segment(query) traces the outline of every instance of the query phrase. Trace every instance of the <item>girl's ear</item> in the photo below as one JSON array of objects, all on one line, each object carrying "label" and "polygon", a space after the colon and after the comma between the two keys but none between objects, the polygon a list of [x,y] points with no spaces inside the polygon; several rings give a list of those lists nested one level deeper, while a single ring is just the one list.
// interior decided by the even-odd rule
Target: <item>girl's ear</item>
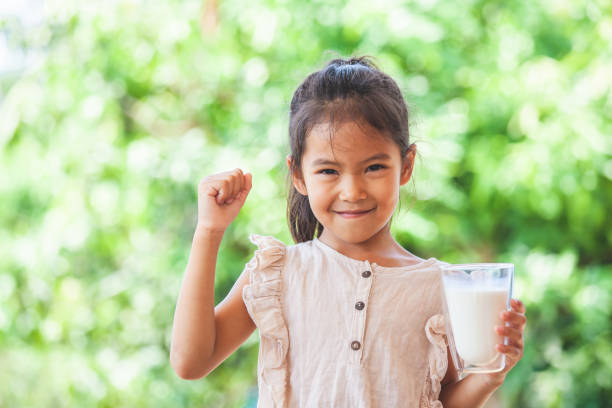
[{"label": "girl's ear", "polygon": [[300,194],[307,196],[307,192],[303,178],[300,172],[296,171],[295,173],[292,169],[292,159],[291,155],[287,155],[286,161],[289,171],[291,175],[293,185]]},{"label": "girl's ear", "polygon": [[410,146],[403,160],[401,172],[400,177],[400,185],[405,185],[410,179],[414,168],[414,164],[416,152],[416,146],[413,142]]}]

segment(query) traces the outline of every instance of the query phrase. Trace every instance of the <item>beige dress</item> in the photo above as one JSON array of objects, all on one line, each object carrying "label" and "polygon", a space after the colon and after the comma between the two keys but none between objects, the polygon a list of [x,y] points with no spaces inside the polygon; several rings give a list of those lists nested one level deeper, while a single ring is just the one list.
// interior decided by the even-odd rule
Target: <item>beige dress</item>
[{"label": "beige dress", "polygon": [[343,407],[358,408],[391,407],[443,407],[438,398],[447,366],[446,340],[440,286],[440,262],[433,257],[415,265],[403,267],[385,267],[347,257],[317,239],[289,247],[272,237],[251,235],[251,241],[259,246],[253,258],[246,266],[250,274],[250,282],[243,288],[243,299],[249,313],[259,330],[260,340],[258,367],[259,407]]}]

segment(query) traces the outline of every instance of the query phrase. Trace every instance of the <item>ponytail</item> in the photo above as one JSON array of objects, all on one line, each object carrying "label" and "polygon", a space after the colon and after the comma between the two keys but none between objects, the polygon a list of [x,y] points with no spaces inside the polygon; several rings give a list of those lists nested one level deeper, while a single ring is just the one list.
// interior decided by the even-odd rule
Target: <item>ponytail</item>
[{"label": "ponytail", "polygon": [[315,236],[319,237],[322,233],[323,227],[315,217],[310,207],[308,197],[299,193],[295,187],[291,185],[289,190],[287,210],[287,217],[290,229],[293,239],[296,243],[304,242],[312,240]]}]

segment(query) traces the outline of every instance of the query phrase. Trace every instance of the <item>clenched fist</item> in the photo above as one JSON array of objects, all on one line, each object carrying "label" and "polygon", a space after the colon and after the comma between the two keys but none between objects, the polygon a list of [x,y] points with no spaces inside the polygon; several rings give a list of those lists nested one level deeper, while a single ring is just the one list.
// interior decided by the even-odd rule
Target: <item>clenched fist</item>
[{"label": "clenched fist", "polygon": [[223,232],[235,218],[243,206],[252,186],[252,175],[249,173],[244,174],[240,168],[235,170],[219,173],[204,177],[200,182],[198,186],[198,228],[202,228],[210,231]]}]

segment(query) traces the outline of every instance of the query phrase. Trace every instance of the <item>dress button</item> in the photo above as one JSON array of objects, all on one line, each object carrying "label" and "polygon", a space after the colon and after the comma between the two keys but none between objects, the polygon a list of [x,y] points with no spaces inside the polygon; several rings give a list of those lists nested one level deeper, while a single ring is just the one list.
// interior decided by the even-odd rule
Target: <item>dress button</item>
[{"label": "dress button", "polygon": [[364,309],[365,305],[365,303],[361,301],[360,301],[355,304],[355,308],[358,310],[360,310]]},{"label": "dress button", "polygon": [[363,278],[367,278],[371,276],[371,271],[367,270],[362,272],[362,276]]},{"label": "dress button", "polygon": [[360,342],[358,341],[353,341],[351,344],[351,348],[354,350],[359,350],[361,346]]}]

